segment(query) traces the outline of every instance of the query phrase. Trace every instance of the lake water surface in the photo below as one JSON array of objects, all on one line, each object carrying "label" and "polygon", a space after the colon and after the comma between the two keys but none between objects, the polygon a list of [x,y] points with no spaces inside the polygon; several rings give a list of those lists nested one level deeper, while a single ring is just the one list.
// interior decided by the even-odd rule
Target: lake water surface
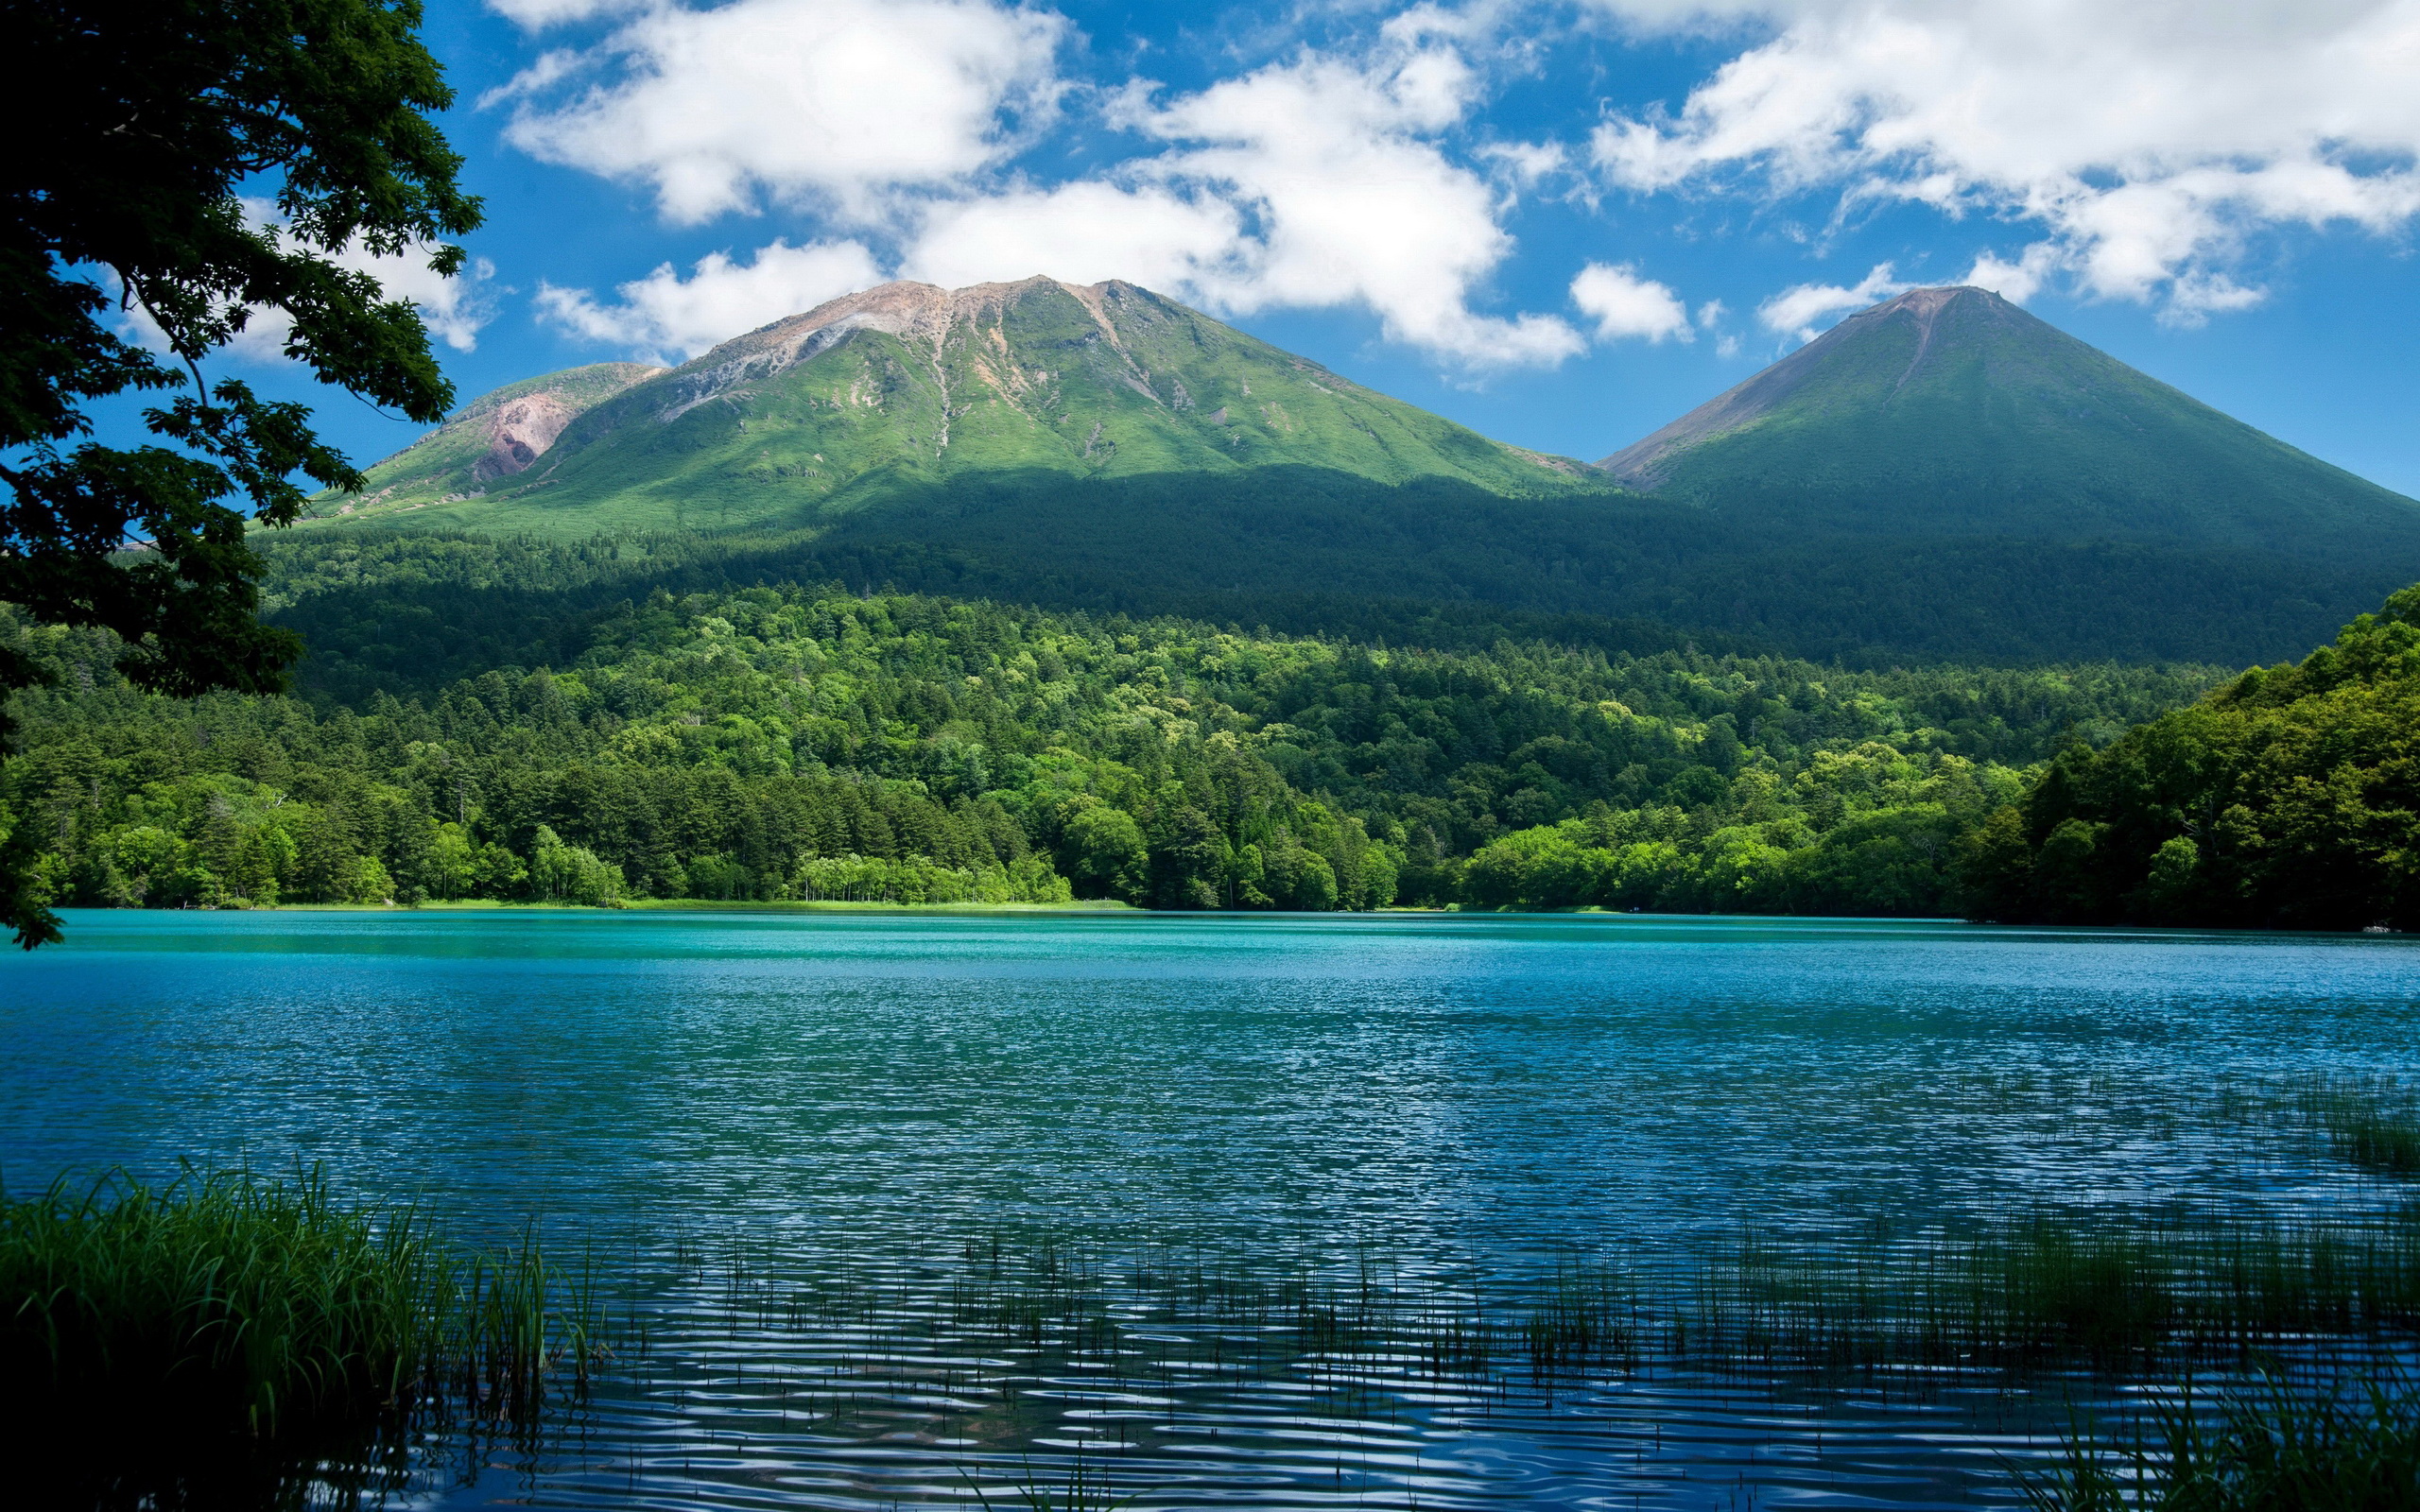
[{"label": "lake water surface", "polygon": [[345,1191],[420,1196],[461,1230],[502,1236],[530,1221],[629,1254],[646,1336],[546,1442],[511,1448],[434,1441],[408,1503],[725,1506],[1014,1503],[1019,1476],[1046,1482],[1080,1452],[1143,1506],[1954,1506],[2012,1499],[2010,1469],[2067,1424],[2059,1383],[1756,1383],[1650,1372],[1556,1389],[1487,1390],[1381,1380],[1342,1395],[1315,1368],[1197,1376],[973,1347],[936,1329],[912,1351],[873,1319],[801,1312],[794,1299],[840,1277],[880,1288],[901,1313],[980,1245],[1065,1246],[1109,1263],[1152,1247],[1393,1274],[1449,1291],[1549,1274],[1574,1258],[1674,1253],[1762,1233],[1841,1233],[2004,1211],[2338,1212],[2399,1205],[2407,1194],[2290,1143],[2254,1138],[2231,1107],[2312,1073],[2407,1075],[2420,1070],[2420,942],[2392,938],[2001,930],[1945,924],[1643,918],[493,913],[71,914],[67,944],[0,963],[0,1177],[13,1193],[113,1166],[165,1177],[183,1160],[278,1171],[319,1160]]}]

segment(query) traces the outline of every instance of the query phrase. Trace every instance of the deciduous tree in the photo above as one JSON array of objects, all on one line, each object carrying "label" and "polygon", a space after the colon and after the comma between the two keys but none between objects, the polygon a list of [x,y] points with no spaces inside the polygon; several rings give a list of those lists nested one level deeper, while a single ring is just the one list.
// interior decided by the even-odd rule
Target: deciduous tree
[{"label": "deciduous tree", "polygon": [[[437,272],[456,273],[464,253],[444,241],[476,227],[480,209],[456,183],[460,162],[429,116],[453,97],[421,39],[418,0],[0,0],[0,50],[20,83],[6,94],[0,210],[0,596],[44,623],[108,627],[122,641],[121,669],[140,687],[173,694],[277,690],[300,643],[256,618],[258,560],[247,542],[249,522],[280,525],[297,517],[310,484],[352,490],[359,472],[313,432],[305,405],[262,399],[241,380],[204,377],[203,362],[245,331],[284,330],[283,352],[321,380],[425,423],[441,419],[452,399],[416,311],[358,266],[365,256],[424,256]],[[58,924],[30,878],[36,837],[20,822],[0,852],[0,915],[26,947],[59,938]],[[94,403],[133,390],[157,397],[143,418],[155,441],[125,447],[95,440]],[[45,678],[34,659],[0,645],[0,698]],[[13,729],[0,713],[0,754]]]}]

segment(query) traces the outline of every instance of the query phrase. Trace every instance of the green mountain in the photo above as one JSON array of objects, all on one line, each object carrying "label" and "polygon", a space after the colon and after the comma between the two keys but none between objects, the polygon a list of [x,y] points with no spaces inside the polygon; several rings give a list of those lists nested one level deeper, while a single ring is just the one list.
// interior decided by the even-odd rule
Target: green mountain
[{"label": "green mountain", "polygon": [[2406,570],[2420,570],[2420,505],[2308,455],[2156,381],[1980,288],[1918,288],[1857,315],[1774,365],[1601,462],[1625,486],[1744,521],[1899,536],[1986,535],[2249,548],[2308,557],[2358,559],[2382,550],[2401,554]]},{"label": "green mountain", "polygon": [[399,512],[478,496],[527,472],[581,412],[666,369],[640,364],[606,363],[539,376],[501,387],[479,398],[409,447],[369,469],[363,493],[349,498],[323,497],[323,512],[338,517]]},{"label": "green mountain", "polygon": [[[1160,474],[1230,478],[1274,465],[1317,468],[1386,485],[1445,477],[1500,495],[1563,492],[1596,482],[1584,464],[1518,450],[1361,387],[1151,292],[1119,282],[1081,286],[1040,277],[956,290],[903,282],[847,296],[736,338],[673,370],[616,369],[610,391],[589,368],[481,399],[459,421],[376,469],[358,517],[425,511],[410,522],[565,537],[614,529],[765,532],[818,526],[865,506],[978,475],[1094,480]],[[489,417],[543,400],[567,412],[522,468],[502,467],[491,443],[485,477],[463,471]]]},{"label": "green mountain", "polygon": [[1685,640],[1870,664],[1920,660],[2007,664],[2095,659],[2243,662],[2294,653],[2420,573],[2420,507],[2263,437],[1977,289],[1918,291],[1866,313],[1597,468],[1494,442],[1125,283],[1078,286],[1039,278],[959,290],[891,284],[765,327],[677,369],[590,368],[502,390],[373,472],[368,494],[323,503],[316,534],[340,549],[305,576],[335,585],[358,527],[586,543],[580,580],[469,588],[436,576],[282,611],[318,638],[425,623],[434,639],[530,644],[526,621],[566,647],[593,611],[654,591],[824,582],[1374,639],[1484,645],[1511,627],[1618,651]]}]

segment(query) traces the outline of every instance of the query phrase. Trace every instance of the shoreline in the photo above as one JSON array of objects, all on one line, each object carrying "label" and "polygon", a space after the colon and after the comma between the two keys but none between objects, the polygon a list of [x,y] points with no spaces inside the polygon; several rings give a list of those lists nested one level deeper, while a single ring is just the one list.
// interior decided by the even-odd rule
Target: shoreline
[{"label": "shoreline", "polygon": [[1081,900],[1059,903],[920,903],[793,900],[740,901],[642,898],[613,906],[566,902],[465,899],[430,901],[409,905],[399,903],[295,902],[216,909],[100,908],[76,911],[102,913],[227,912],[245,913],[326,912],[398,914],[483,911],[612,913],[671,911],[728,913],[887,912],[1028,913],[1146,913],[1150,911],[1113,900]]}]

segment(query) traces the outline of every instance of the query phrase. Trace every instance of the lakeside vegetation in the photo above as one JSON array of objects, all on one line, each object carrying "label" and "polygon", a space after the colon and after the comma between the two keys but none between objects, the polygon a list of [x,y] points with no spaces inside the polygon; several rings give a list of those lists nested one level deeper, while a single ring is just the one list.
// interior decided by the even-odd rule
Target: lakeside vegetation
[{"label": "lakeside vegetation", "polygon": [[2110,1444],[2079,1433],[2069,1440],[2065,1460],[2051,1473],[2024,1485],[2027,1503],[2044,1512],[2395,1512],[2420,1502],[2420,1395],[2401,1373],[2390,1370],[2357,1382],[2330,1382],[2315,1387],[2272,1378],[2228,1395],[2213,1418],[2198,1412],[2191,1388],[2151,1412],[2152,1432]]},{"label": "lakeside vegetation", "polygon": [[[239,1172],[195,1176],[156,1191],[127,1178],[0,1204],[0,1387],[13,1433],[36,1424],[66,1444],[132,1420],[176,1425],[124,1458],[58,1455],[50,1468],[78,1504],[196,1504],[241,1487],[230,1504],[268,1504],[280,1484],[405,1483],[406,1433],[449,1423],[542,1436],[546,1411],[591,1389],[647,1391],[651,1335],[705,1330],[738,1340],[850,1339],[849,1352],[796,1374],[752,1368],[718,1387],[735,1403],[759,1396],[838,1432],[856,1419],[860,1392],[924,1391],[974,1444],[1036,1431],[993,1410],[1072,1371],[1146,1400],[1250,1381],[1295,1381],[1322,1413],[1388,1418],[1440,1388],[1556,1394],[1585,1383],[1678,1371],[1714,1380],[2064,1382],[2068,1391],[2147,1385],[2163,1448],[2077,1433],[2053,1474],[2026,1480],[2035,1504],[2062,1508],[2400,1506],[2419,1488],[2411,1395],[2386,1361],[2420,1330],[2420,1212],[2408,1209],[2298,1223],[2006,1211],[1909,1232],[1741,1236],[1728,1247],[1616,1248],[1497,1276],[1319,1235],[1274,1246],[1103,1244],[1055,1232],[993,1232],[915,1255],[802,1258],[770,1233],[637,1235],[603,1270],[568,1279],[527,1240],[498,1257],[450,1246],[416,1211],[337,1198],[316,1176],[277,1183]],[[2160,1386],[2196,1375],[2258,1385],[2228,1395],[2215,1417]],[[621,1354],[606,1349],[607,1315],[624,1318]],[[2315,1492],[2348,1486],[2377,1499],[2332,1502]]]},{"label": "lakeside vegetation", "polygon": [[409,1424],[453,1414],[493,1422],[530,1422],[556,1394],[582,1390],[598,1357],[597,1325],[582,1283],[550,1263],[531,1240],[498,1254],[459,1247],[408,1206],[338,1199],[316,1172],[280,1182],[241,1171],[193,1173],[157,1188],[117,1174],[81,1190],[58,1182],[37,1196],[0,1199],[0,1405],[11,1442],[45,1447],[15,1461],[18,1488],[71,1505],[271,1504],[285,1472],[279,1454],[299,1454],[328,1481],[373,1481]]},{"label": "lakeside vegetation", "polygon": [[579,654],[556,669],[490,671],[413,698],[174,700],[136,693],[115,678],[106,636],[8,624],[7,637],[58,679],[17,700],[25,754],[7,767],[7,804],[41,843],[40,878],[59,904],[165,905],[488,898],[610,902],[634,898],[1046,902],[1079,897],[1169,907],[1366,908],[1403,903],[1933,914],[1955,911],[1958,836],[2024,792],[2024,769],[2065,739],[2113,740],[2132,718],[2187,698],[2210,679],[2198,668],[1852,672],[1774,658],[1574,649],[1534,643],[1450,651],[1362,646],[1166,621],[1098,620],[912,595],[761,588],[648,599],[590,625]]},{"label": "lakeside vegetation", "polygon": [[2420,586],[2399,592],[2298,663],[2248,670],[2192,705],[2148,722],[2101,750],[2062,750],[2018,804],[1996,813],[1976,838],[1969,870],[1977,911],[1988,918],[2027,922],[2121,922],[2316,929],[2420,929]]}]

